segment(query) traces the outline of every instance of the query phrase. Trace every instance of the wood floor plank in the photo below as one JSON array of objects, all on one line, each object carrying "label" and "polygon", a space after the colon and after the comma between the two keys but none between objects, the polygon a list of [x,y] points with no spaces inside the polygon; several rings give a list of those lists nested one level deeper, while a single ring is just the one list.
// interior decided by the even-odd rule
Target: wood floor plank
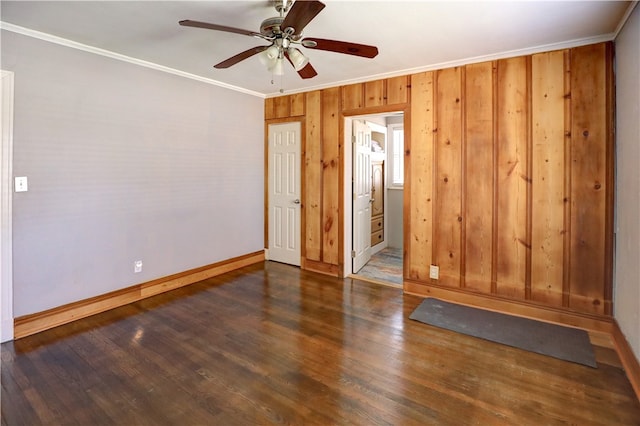
[{"label": "wood floor plank", "polygon": [[114,424],[167,425],[217,424],[230,425],[269,424],[307,425],[354,424],[362,425],[563,424],[640,425],[640,405],[613,349],[594,341],[599,368],[594,369],[440,329],[407,319],[423,299],[402,293],[401,289],[350,279],[339,279],[307,272],[285,265],[269,262],[245,268],[2,345],[2,425]]}]

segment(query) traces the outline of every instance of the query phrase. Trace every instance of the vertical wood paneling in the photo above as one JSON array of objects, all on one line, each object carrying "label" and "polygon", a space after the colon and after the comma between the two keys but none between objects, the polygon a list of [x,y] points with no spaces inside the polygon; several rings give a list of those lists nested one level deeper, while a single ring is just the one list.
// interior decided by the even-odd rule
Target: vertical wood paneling
[{"label": "vertical wood paneling", "polygon": [[323,166],[322,191],[323,231],[322,261],[327,264],[338,265],[341,254],[338,251],[339,226],[341,222],[339,204],[340,200],[339,193],[340,180],[339,159],[340,136],[339,131],[340,107],[340,88],[335,88],[323,90],[322,103],[322,132]]},{"label": "vertical wood paneling", "polygon": [[531,296],[533,300],[556,306],[563,306],[564,244],[566,232],[564,228],[565,202],[565,132],[565,108],[567,88],[565,88],[565,51],[548,52],[532,56],[532,100],[531,98],[533,148],[532,153],[532,226],[531,255],[532,261],[531,284]]},{"label": "vertical wood paneling", "polygon": [[278,97],[274,98],[274,104],[275,118],[284,118],[290,116],[290,100],[289,96]]},{"label": "vertical wood paneling", "polygon": [[387,104],[391,105],[396,104],[401,104],[409,102],[409,76],[400,76],[398,77],[390,78],[386,80],[386,90]]},{"label": "vertical wood paneling", "polygon": [[385,100],[385,80],[378,80],[364,83],[365,91],[365,107],[374,107],[383,105]]},{"label": "vertical wood paneling", "polygon": [[497,109],[498,159],[498,189],[497,216],[498,224],[495,256],[497,260],[496,289],[499,294],[523,299],[525,295],[527,258],[529,242],[527,240],[527,209],[528,197],[527,188],[529,178],[527,168],[527,113],[528,109],[527,96],[527,61],[525,56],[498,61],[497,87],[498,95]]},{"label": "vertical wood paneling", "polygon": [[465,114],[466,118],[465,155],[466,182],[465,189],[465,227],[465,287],[486,293],[491,293],[492,265],[493,195],[494,191],[493,182],[493,142],[493,102],[493,86],[494,65],[491,61],[467,66],[465,76]]},{"label": "vertical wood paneling", "polygon": [[275,119],[275,98],[268,98],[266,99],[265,100],[265,120]]},{"label": "vertical wood paneling", "polygon": [[342,86],[341,90],[342,98],[342,110],[349,110],[362,108],[364,105],[364,86],[362,83],[352,84],[353,85]]},{"label": "vertical wood paneling", "polygon": [[290,112],[291,116],[300,116],[304,115],[305,111],[305,95],[302,93],[297,94],[289,95],[290,101]]},{"label": "vertical wood paneling", "polygon": [[607,118],[608,84],[608,44],[598,44],[571,49],[571,116],[571,229],[572,235],[570,253],[570,306],[575,309],[602,314],[604,309],[606,258],[604,251],[606,244],[608,226],[606,222],[608,179],[607,166],[609,161],[607,144],[609,132]]},{"label": "vertical wood paneling", "polygon": [[405,265],[406,274],[410,279],[419,280],[429,280],[429,266],[432,262],[433,208],[433,173],[434,115],[433,105],[434,91],[433,84],[434,72],[426,72],[411,76],[412,93],[410,143],[410,147],[405,147],[409,153],[405,158],[405,173],[408,178],[405,183],[404,209],[405,225],[408,229],[406,243],[408,265]]},{"label": "vertical wood paneling", "polygon": [[[337,275],[342,261],[341,172],[341,110],[353,114],[354,110],[410,103],[405,161],[404,219],[405,223],[405,277],[416,283],[435,284],[483,294],[492,294],[595,314],[611,315],[613,227],[612,43],[601,44],[477,64],[265,100],[265,119],[304,116],[306,145],[304,186],[305,238],[304,252],[307,267]],[[428,279],[429,264],[440,265],[440,281]]]},{"label": "vertical wood paneling", "polygon": [[437,129],[435,145],[436,189],[434,216],[435,227],[434,236],[435,241],[433,255],[435,262],[440,268],[440,284],[451,286],[460,286],[461,250],[461,227],[463,218],[461,214],[462,162],[462,99],[461,67],[456,67],[438,71],[436,75],[437,80],[436,117]]},{"label": "vertical wood paneling", "polygon": [[563,270],[563,295],[562,306],[568,307],[570,299],[570,266],[569,268],[571,246],[570,241],[572,233],[571,230],[571,204],[570,200],[571,188],[571,178],[570,174],[571,166],[571,49],[565,53],[564,60],[565,67],[564,74],[565,100],[564,109],[565,134],[564,147],[564,172],[565,180],[564,191],[565,195],[564,204],[564,228],[565,232],[564,241]]},{"label": "vertical wood paneling", "polygon": [[605,117],[600,117],[596,119],[604,121],[603,125],[606,129],[605,143],[606,147],[606,196],[604,217],[605,233],[605,242],[602,252],[604,267],[604,315],[613,316],[613,297],[614,255],[615,187],[615,118],[616,102],[615,97],[614,42],[604,43],[604,55],[599,57],[605,70],[605,83],[602,89],[606,98]]},{"label": "vertical wood paneling", "polygon": [[322,216],[322,172],[323,168],[322,157],[323,153],[322,134],[322,115],[321,100],[322,96],[320,91],[307,92],[305,96],[306,110],[305,143],[304,161],[305,165],[304,188],[305,240],[303,249],[306,259],[317,261],[321,260],[322,243],[323,239]]}]

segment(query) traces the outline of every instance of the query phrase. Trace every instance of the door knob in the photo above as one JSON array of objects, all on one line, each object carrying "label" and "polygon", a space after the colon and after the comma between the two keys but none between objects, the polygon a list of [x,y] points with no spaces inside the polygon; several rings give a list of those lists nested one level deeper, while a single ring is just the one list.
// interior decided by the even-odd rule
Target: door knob
[{"label": "door knob", "polygon": [[297,199],[292,202],[295,204],[300,204],[301,203],[299,199]]}]

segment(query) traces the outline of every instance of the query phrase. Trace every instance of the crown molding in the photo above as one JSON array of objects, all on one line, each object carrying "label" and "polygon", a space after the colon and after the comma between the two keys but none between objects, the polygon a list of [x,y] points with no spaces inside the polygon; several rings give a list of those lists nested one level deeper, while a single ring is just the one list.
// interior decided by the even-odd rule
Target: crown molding
[{"label": "crown molding", "polygon": [[0,29],[71,48],[125,62],[144,67],[213,85],[261,98],[265,98],[264,94],[221,82],[154,63],[134,58],[114,52],[70,40],[5,22],[0,20]]},{"label": "crown molding", "polygon": [[[477,63],[535,54],[539,53],[565,49],[614,40],[618,33],[609,33],[603,35],[585,38],[571,40],[563,42],[541,45],[523,49],[518,49],[479,56],[436,63],[419,67],[384,73],[369,76],[356,79],[346,80],[310,87],[304,89],[287,91],[287,94],[292,94],[324,89],[339,86],[361,83],[376,80],[396,77],[449,68]],[[281,96],[283,93],[272,93],[266,95],[266,98]]]},{"label": "crown molding", "polygon": [[[598,36],[571,40],[563,42],[541,45],[523,49],[519,49],[431,64],[419,67],[366,76],[355,79],[345,80],[288,91],[287,94],[301,93],[333,87],[360,83],[375,80],[395,77],[483,62],[570,48],[614,40],[633,10],[639,2],[635,0],[628,8],[624,17],[614,32]],[[279,92],[264,94],[243,88],[157,64],[77,42],[1,21],[0,22],[0,29],[16,33],[49,42],[145,67],[221,87],[264,99],[283,95]]]}]

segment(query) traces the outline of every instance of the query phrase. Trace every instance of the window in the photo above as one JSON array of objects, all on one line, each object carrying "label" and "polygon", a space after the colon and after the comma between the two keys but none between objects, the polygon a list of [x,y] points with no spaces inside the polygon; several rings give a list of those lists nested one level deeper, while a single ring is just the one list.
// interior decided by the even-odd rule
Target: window
[{"label": "window", "polygon": [[402,124],[393,124],[389,126],[389,131],[391,138],[391,142],[390,175],[391,179],[390,186],[397,188],[402,188],[404,183],[404,130]]}]

